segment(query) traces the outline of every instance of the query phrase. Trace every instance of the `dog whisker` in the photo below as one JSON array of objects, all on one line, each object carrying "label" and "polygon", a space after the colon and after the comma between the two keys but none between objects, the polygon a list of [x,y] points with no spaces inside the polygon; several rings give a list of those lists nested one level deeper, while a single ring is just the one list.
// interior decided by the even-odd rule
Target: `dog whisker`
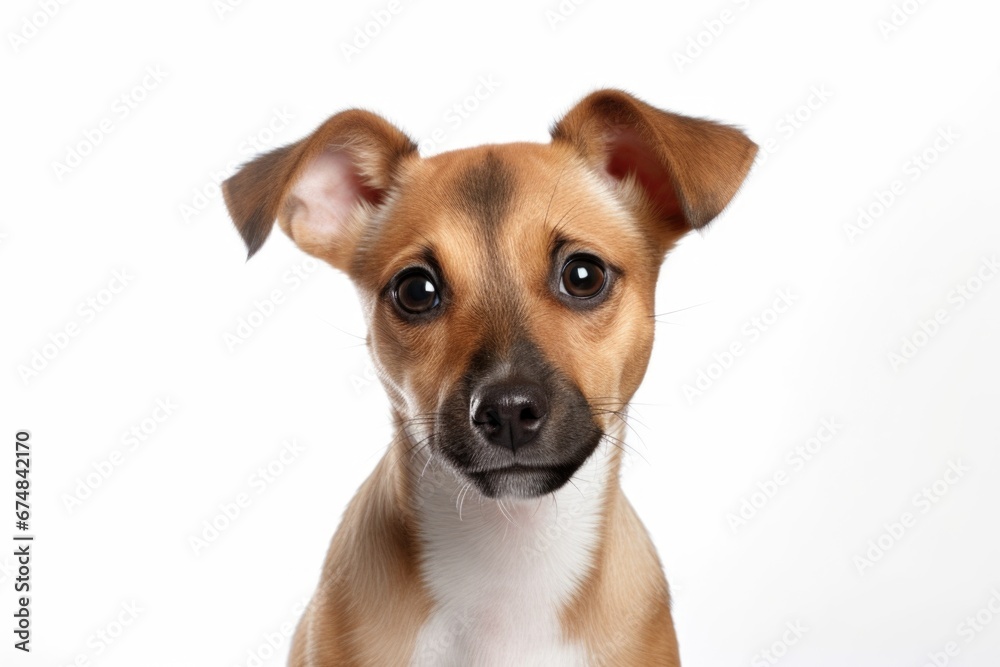
[{"label": "dog whisker", "polygon": [[673,314],[708,304],[710,302],[705,302],[693,305],[685,307],[670,311],[648,315],[648,317],[652,318],[656,318],[664,316]]},{"label": "dog whisker", "polygon": [[[632,425],[629,421],[630,416],[620,411],[614,410],[598,410],[593,412],[596,414],[611,414],[618,418],[624,425],[630,429],[643,445],[645,447],[647,446],[644,440],[637,430]],[[637,420],[634,420],[641,425],[648,428],[645,424]]]},{"label": "dog whisker", "polygon": [[367,337],[350,332],[338,327],[319,315],[316,315],[317,319],[334,329],[346,335],[363,341],[362,344],[354,346],[347,346],[350,347],[361,347],[369,345]]},{"label": "dog whisker", "polygon": [[418,483],[422,479],[425,472],[428,466],[433,458],[433,452],[429,451],[426,461],[418,479]]},{"label": "dog whisker", "polygon": [[[504,506],[502,498],[497,498],[496,503],[498,507],[500,512],[507,520],[511,525],[516,525],[512,516],[508,512]],[[503,537],[506,538],[506,529]]]},{"label": "dog whisker", "polygon": [[557,178],[548,202],[545,213],[543,217],[543,227],[547,222],[551,206],[560,183],[567,167],[565,164],[561,169]]}]

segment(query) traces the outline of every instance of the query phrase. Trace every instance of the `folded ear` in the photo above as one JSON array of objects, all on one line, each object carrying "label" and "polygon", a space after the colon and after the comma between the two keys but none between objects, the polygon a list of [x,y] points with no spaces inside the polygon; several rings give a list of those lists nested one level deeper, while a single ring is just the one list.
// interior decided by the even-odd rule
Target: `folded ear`
[{"label": "folded ear", "polygon": [[569,143],[619,190],[629,203],[640,209],[640,213],[657,219],[667,247],[681,234],[688,230],[705,226],[722,211],[735,194],[749,171],[758,147],[738,129],[717,123],[661,111],[619,90],[601,90],[586,96],[552,128],[553,141]]},{"label": "folded ear", "polygon": [[360,110],[349,110],[333,116],[307,138],[255,158],[224,183],[222,189],[229,213],[247,245],[249,258],[262,246],[277,219],[281,227],[299,247],[343,270],[347,270],[354,249],[365,223],[384,200],[395,181],[402,159],[417,153],[417,147],[405,134],[379,116]]}]

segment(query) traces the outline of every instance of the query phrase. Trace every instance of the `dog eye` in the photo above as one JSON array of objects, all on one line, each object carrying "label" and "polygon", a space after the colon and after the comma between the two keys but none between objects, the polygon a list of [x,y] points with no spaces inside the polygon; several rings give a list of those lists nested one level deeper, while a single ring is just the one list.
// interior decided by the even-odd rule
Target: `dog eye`
[{"label": "dog eye", "polygon": [[429,274],[422,270],[415,270],[402,276],[398,281],[394,290],[394,297],[396,302],[403,311],[412,314],[419,314],[424,313],[438,306],[440,302],[437,286]]},{"label": "dog eye", "polygon": [[559,291],[572,297],[584,299],[593,297],[601,293],[606,283],[606,269],[596,259],[587,257],[573,257],[563,267]]}]

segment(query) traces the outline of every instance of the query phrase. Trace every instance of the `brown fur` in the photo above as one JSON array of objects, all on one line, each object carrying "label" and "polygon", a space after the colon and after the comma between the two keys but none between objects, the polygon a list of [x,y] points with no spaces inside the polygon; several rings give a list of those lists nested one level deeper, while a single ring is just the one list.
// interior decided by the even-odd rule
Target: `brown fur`
[{"label": "brown fur", "polygon": [[[256,159],[225,184],[226,203],[252,254],[262,245],[275,218],[292,234],[298,205],[289,194],[300,173],[323,151],[348,151],[354,163],[360,202],[332,239],[297,231],[300,246],[348,273],[359,287],[370,330],[367,343],[393,407],[399,431],[390,450],[352,502],[331,545],[320,585],[296,635],[290,664],[300,667],[328,665],[404,666],[431,605],[419,574],[420,545],[415,530],[414,472],[408,462],[411,446],[401,427],[434,413],[484,342],[500,350],[524,336],[579,387],[608,432],[642,380],[652,347],[655,283],[663,256],[685,231],[708,223],[729,202],[748,171],[757,147],[736,129],[660,111],[620,91],[601,91],[586,98],[553,128],[553,143],[486,146],[420,159],[411,140],[377,116],[356,110],[336,115],[305,140]],[[562,615],[566,637],[584,642],[597,665],[679,665],[666,581],[652,543],[618,485],[616,460],[593,570]],[[596,253],[617,273],[606,303],[586,311],[572,310],[551,294],[553,254],[560,242],[572,250]],[[385,297],[386,284],[403,267],[432,260],[445,278],[442,314],[418,325],[401,320]]]}]

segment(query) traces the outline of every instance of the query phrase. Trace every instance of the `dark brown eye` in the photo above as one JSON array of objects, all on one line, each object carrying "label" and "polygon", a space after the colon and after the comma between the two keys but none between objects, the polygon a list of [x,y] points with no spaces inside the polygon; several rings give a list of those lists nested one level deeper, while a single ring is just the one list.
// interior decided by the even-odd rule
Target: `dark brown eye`
[{"label": "dark brown eye", "polygon": [[583,257],[576,257],[569,260],[563,268],[560,286],[560,291],[573,297],[582,299],[591,298],[601,293],[606,283],[606,272],[604,266],[594,259]]},{"label": "dark brown eye", "polygon": [[430,275],[422,270],[415,270],[401,277],[396,286],[394,292],[395,300],[402,310],[411,314],[419,314],[427,312],[439,305],[440,301],[437,287]]}]

